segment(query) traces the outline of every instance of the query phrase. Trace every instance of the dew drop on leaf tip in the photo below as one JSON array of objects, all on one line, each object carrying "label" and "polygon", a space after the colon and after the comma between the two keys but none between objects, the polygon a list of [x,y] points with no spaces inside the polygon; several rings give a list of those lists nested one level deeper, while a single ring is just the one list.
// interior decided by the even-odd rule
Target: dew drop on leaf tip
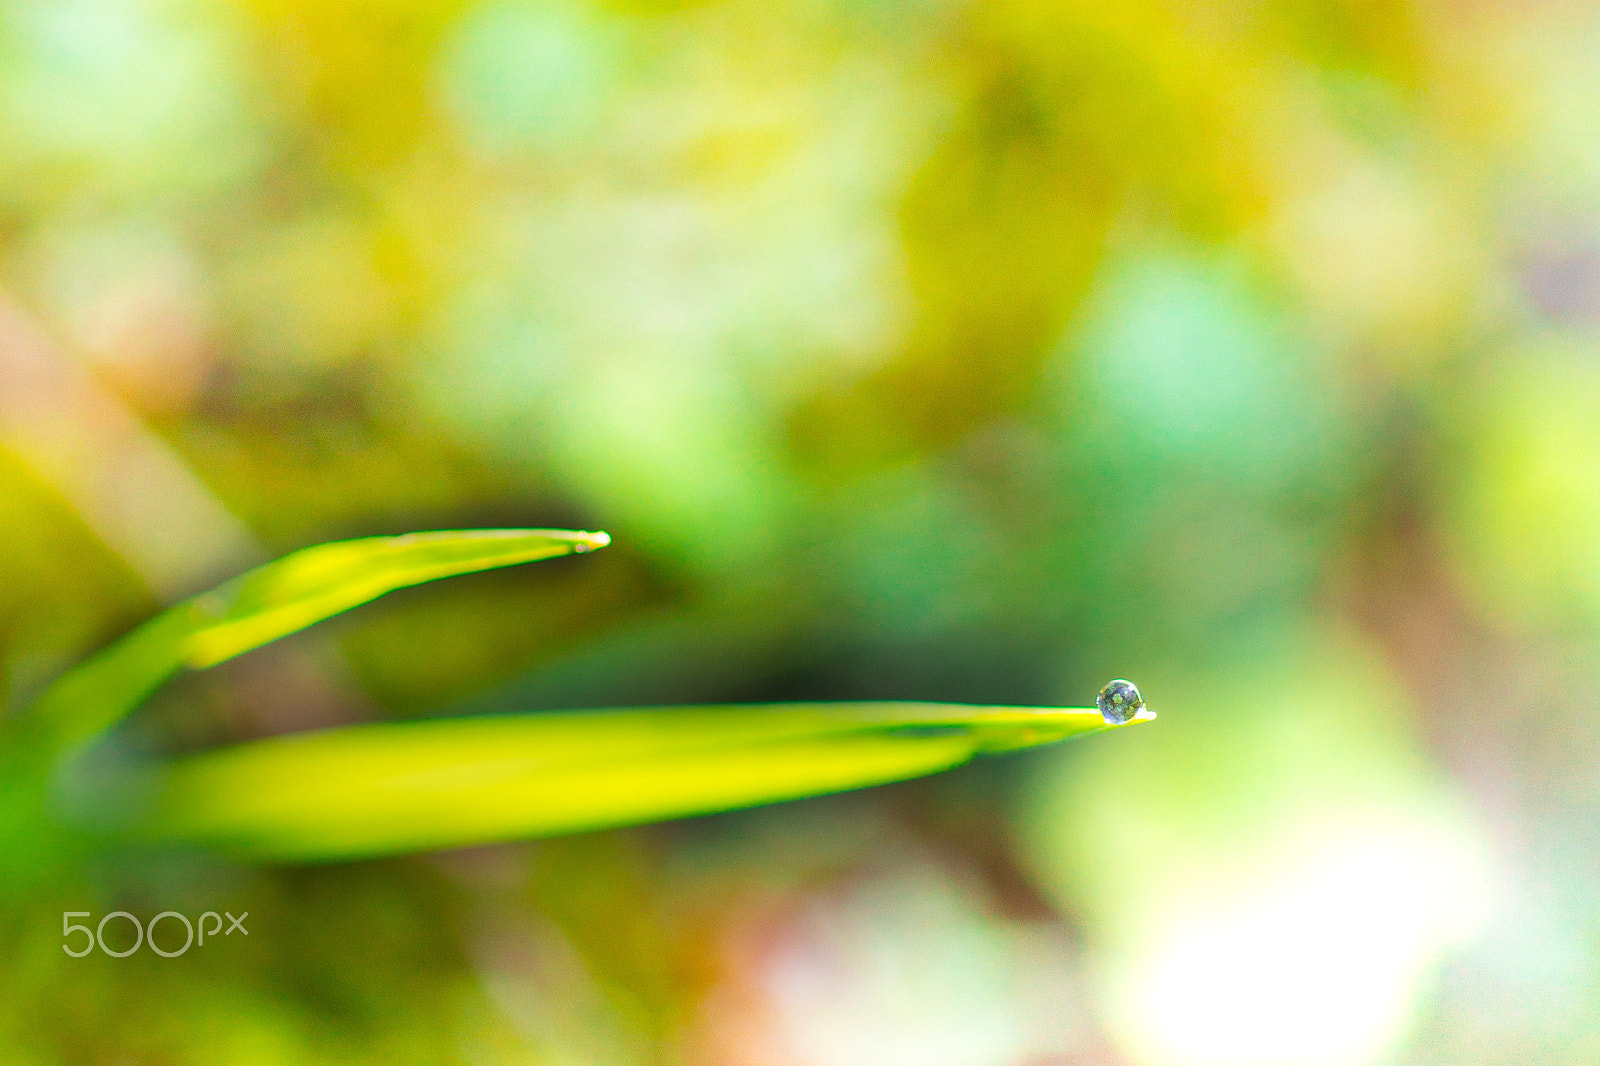
[{"label": "dew drop on leaf tip", "polygon": [[1116,679],[1103,686],[1097,697],[1097,705],[1106,723],[1114,725],[1125,724],[1137,717],[1154,717],[1153,712],[1149,712],[1137,687],[1127,680]]}]

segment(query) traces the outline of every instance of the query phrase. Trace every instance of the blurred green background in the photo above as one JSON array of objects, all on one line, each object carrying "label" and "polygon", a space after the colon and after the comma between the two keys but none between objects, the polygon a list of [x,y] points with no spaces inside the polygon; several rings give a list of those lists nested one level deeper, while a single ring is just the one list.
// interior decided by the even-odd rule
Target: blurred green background
[{"label": "blurred green background", "polygon": [[[556,1066],[1372,1066],[1600,1061],[1600,127],[1600,16],[1588,5],[1305,0],[1048,4],[1034,0],[483,0],[10,0],[0,8],[0,693],[13,713],[66,667],[167,603],[266,558],[335,537],[490,524],[609,529],[606,552],[413,589],[169,689],[107,742],[113,761],[334,724],[455,712],[717,701],[894,698],[1086,706],[1109,677],[1132,677],[1162,718],[1155,726],[850,795],[654,827],[401,860],[270,871],[109,846],[0,888],[0,1059],[9,1064],[535,1063]],[[59,912],[249,910],[249,932],[173,959],[62,955]],[[0,841],[25,872],[27,841]]]}]

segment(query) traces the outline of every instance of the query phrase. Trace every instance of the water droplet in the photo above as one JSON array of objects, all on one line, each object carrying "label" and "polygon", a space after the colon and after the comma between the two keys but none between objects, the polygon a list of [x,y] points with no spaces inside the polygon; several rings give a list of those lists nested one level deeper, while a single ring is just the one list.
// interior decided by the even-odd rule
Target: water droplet
[{"label": "water droplet", "polygon": [[1105,721],[1110,724],[1118,725],[1127,723],[1144,708],[1144,701],[1136,686],[1127,680],[1115,679],[1104,686],[1097,696],[1097,705]]}]

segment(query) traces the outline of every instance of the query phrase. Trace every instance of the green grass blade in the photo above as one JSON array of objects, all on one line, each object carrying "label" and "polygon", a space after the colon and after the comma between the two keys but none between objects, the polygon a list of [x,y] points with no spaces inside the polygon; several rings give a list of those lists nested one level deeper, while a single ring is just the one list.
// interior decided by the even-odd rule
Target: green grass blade
[{"label": "green grass blade", "polygon": [[1111,729],[1097,711],[907,703],[864,703],[643,709],[481,717],[355,727],[268,739],[185,759],[165,769],[151,829],[158,838],[214,845],[249,859],[273,862],[321,861],[438,849],[647,822],[764,804],[916,777],[960,765],[979,753],[1018,749]]},{"label": "green grass blade", "polygon": [[117,722],[180,668],[207,668],[395,590],[441,578],[596,549],[610,543],[607,534],[576,531],[512,529],[427,532],[329,543],[309,548],[252,571],[166,611],[61,678],[30,710],[27,727],[51,752],[72,749]]}]

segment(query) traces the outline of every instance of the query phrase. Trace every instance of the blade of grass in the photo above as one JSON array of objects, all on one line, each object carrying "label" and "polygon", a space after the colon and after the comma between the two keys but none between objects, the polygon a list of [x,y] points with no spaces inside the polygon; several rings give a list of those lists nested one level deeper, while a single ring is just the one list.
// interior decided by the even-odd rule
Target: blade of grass
[{"label": "blade of grass", "polygon": [[395,590],[441,578],[597,549],[610,542],[605,532],[511,529],[426,532],[330,543],[308,548],[245,574],[162,613],[59,679],[29,711],[22,730],[44,751],[53,756],[75,749],[121,719],[180,668],[204,669]]},{"label": "blade of grass", "polygon": [[959,765],[978,754],[1023,748],[1112,729],[1097,711],[907,703],[863,703],[644,709],[501,716],[362,726],[262,740],[182,760],[165,769],[149,831],[159,839],[209,844],[251,860],[273,862],[325,861],[454,847],[654,821],[758,805],[921,776]]}]

